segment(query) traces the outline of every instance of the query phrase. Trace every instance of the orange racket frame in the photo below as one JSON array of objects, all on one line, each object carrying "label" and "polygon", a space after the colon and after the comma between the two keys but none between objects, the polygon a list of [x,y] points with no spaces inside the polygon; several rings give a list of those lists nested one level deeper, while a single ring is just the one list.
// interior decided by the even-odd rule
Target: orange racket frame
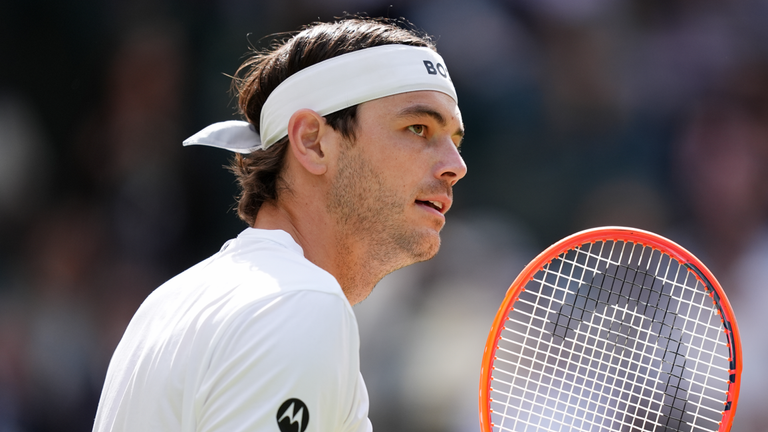
[{"label": "orange racket frame", "polygon": [[731,374],[722,421],[718,432],[728,432],[731,428],[737,405],[742,367],[741,344],[738,328],[733,310],[721,286],[711,271],[691,253],[677,243],[654,233],[634,228],[620,227],[598,227],[579,232],[565,238],[547,248],[526,266],[511,285],[496,315],[486,343],[482,362],[479,395],[480,426],[482,432],[492,432],[490,391],[491,387],[493,364],[499,339],[509,312],[527,283],[546,264],[569,250],[584,244],[600,241],[618,241],[629,242],[651,247],[664,252],[684,265],[692,265],[697,278],[706,286],[711,288],[719,297],[719,306],[718,310],[729,344]]}]

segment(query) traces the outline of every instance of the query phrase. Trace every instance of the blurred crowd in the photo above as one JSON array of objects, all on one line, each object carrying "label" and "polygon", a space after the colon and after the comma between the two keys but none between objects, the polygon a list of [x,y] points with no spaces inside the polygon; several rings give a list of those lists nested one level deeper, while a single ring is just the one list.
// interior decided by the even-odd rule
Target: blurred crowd
[{"label": "blurred crowd", "polygon": [[768,414],[763,401],[768,383],[768,340],[762,308],[768,296],[768,0],[326,0],[320,3],[307,0],[136,0],[30,1],[8,0],[0,4],[0,272],[0,432],[89,431],[108,361],[130,317],[146,295],[168,278],[209,255],[245,227],[232,210],[236,190],[232,177],[223,167],[230,156],[213,148],[181,148],[181,140],[212,122],[237,118],[229,80],[250,46],[265,47],[263,36],[349,13],[365,12],[369,16],[404,17],[434,37],[456,84],[467,132],[463,152],[470,173],[458,186],[438,257],[389,275],[356,310],[361,330],[361,363],[371,397],[371,418],[376,431],[464,432],[478,430],[476,396],[483,345],[496,309],[517,272],[544,247],[575,230],[602,225],[627,225],[662,233],[697,254],[719,278],[735,308],[743,337],[744,357],[743,387],[734,432],[768,431]]}]

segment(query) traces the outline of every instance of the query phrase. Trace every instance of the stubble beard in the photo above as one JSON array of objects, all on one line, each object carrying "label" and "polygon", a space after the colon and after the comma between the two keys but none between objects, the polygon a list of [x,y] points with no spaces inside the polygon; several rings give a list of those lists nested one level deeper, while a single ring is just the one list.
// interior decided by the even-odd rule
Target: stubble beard
[{"label": "stubble beard", "polygon": [[414,263],[431,259],[437,252],[440,245],[439,230],[443,227],[438,223],[431,229],[409,226],[405,214],[407,207],[406,197],[399,196],[387,187],[383,177],[362,155],[349,148],[342,150],[339,160],[339,171],[329,194],[328,205],[329,213],[335,216],[341,236],[339,245],[342,249],[351,248],[352,243],[363,241],[368,255],[362,259],[368,260],[367,269],[381,273],[379,279],[390,272]]}]

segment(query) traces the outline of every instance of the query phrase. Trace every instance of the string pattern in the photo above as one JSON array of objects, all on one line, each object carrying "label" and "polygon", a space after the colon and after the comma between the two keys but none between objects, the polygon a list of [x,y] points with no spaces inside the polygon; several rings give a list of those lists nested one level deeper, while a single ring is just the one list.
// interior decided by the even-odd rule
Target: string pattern
[{"label": "string pattern", "polygon": [[662,252],[631,242],[606,241],[585,244],[562,254],[539,270],[526,285],[513,305],[498,342],[491,378],[491,420],[494,431],[534,432],[539,431],[717,431],[722,417],[729,377],[729,349],[720,316],[704,285],[689,268]]}]

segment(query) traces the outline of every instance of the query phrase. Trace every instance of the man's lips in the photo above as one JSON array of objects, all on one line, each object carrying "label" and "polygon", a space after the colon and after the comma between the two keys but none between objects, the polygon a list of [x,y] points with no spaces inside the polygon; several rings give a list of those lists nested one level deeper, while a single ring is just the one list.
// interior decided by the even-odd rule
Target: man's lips
[{"label": "man's lips", "polygon": [[447,211],[450,206],[450,199],[442,198],[443,199],[433,198],[434,199],[416,200],[416,203],[433,209],[443,215]]}]

